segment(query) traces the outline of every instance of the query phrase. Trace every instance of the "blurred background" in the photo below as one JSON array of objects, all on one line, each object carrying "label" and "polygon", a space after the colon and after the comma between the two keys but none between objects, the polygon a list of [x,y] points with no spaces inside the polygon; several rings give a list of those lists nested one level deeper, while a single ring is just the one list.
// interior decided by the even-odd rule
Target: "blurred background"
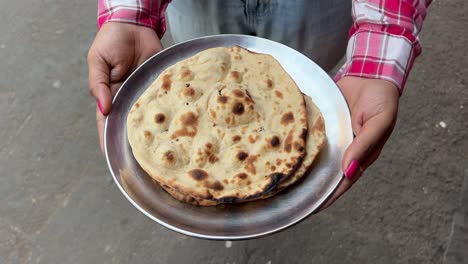
[{"label": "blurred background", "polygon": [[[10,1],[0,0],[0,127],[0,263],[269,263],[468,263],[468,37],[468,3],[464,0],[433,1],[421,35],[423,53],[417,60],[401,100],[398,123],[380,158],[354,187],[330,208],[281,233],[258,239],[238,242],[208,241],[183,236],[156,224],[132,207],[114,184],[98,145],[95,123],[95,101],[88,93],[86,55],[96,32],[96,0],[69,1],[65,0]],[[170,31],[163,40],[166,46],[171,44]]]}]

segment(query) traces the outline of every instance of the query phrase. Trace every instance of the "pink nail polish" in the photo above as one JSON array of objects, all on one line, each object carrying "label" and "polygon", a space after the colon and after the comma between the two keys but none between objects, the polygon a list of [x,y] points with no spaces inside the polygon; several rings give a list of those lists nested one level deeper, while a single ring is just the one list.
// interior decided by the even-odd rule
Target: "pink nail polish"
[{"label": "pink nail polish", "polygon": [[356,174],[358,170],[359,166],[359,162],[357,160],[353,160],[348,166],[348,167],[344,173],[346,178],[350,179],[351,180]]},{"label": "pink nail polish", "polygon": [[99,109],[102,114],[105,114],[103,112],[103,108],[101,103],[100,103],[99,99],[96,99],[96,102]]}]

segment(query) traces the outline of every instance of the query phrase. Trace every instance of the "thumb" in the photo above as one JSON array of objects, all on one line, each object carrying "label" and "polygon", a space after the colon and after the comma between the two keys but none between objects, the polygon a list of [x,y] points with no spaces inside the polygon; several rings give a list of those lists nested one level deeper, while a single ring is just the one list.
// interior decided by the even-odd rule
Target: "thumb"
[{"label": "thumb", "polygon": [[387,114],[381,113],[365,121],[365,122],[359,130],[351,145],[349,146],[344,155],[342,162],[342,168],[347,178],[353,182],[361,175],[363,171],[377,159],[386,141],[390,135],[393,126],[392,117]]},{"label": "thumb", "polygon": [[99,109],[103,115],[107,115],[111,109],[112,97],[109,84],[109,77],[110,71],[109,66],[103,58],[97,54],[91,52],[88,56],[89,76],[89,88],[91,93],[96,99]]}]

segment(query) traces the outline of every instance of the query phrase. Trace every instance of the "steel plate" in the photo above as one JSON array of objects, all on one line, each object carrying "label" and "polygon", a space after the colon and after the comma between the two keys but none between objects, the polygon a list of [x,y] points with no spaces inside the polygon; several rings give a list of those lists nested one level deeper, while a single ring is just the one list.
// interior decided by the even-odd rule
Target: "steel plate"
[{"label": "steel plate", "polygon": [[[345,99],[331,78],[316,64],[300,53],[280,43],[257,37],[241,35],[217,35],[190,40],[168,48],[150,58],[128,77],[114,98],[112,110],[106,120],[104,136],[105,153],[110,171],[117,185],[124,195],[137,209],[156,222],[170,229],[191,236],[209,239],[232,240],[253,238],[273,233],[284,229],[304,219],[311,214],[327,199],[343,178],[341,167],[341,160],[345,150],[353,138],[350,115]],[[127,139],[126,118],[131,106],[164,69],[205,49],[222,46],[228,47],[238,45],[255,52],[269,54],[275,57],[292,77],[303,93],[309,95],[322,112],[325,120],[327,143],[307,175],[297,184],[269,199],[234,205],[222,205],[207,207],[200,207],[187,204],[174,199],[155,183],[151,179],[140,167],[134,158]]]}]

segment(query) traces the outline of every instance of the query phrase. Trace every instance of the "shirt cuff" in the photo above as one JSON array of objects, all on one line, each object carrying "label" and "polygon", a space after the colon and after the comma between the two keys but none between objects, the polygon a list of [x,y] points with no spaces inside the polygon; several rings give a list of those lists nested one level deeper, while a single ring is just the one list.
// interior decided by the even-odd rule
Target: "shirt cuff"
[{"label": "shirt cuff", "polygon": [[100,0],[98,3],[98,30],[107,22],[115,22],[128,23],[152,28],[157,34],[159,38],[162,38],[166,30],[166,24],[165,11],[170,1],[165,0],[159,1],[144,0],[137,3],[143,3],[140,5],[128,5],[122,4],[110,5]]},{"label": "shirt cuff", "polygon": [[386,28],[381,25],[375,25],[369,24],[358,29],[349,39],[346,55],[346,61],[335,77],[335,82],[345,76],[352,76],[387,80],[395,84],[401,94],[404,88],[409,73],[416,57],[421,51],[418,40],[409,32],[398,27],[388,27]]}]

